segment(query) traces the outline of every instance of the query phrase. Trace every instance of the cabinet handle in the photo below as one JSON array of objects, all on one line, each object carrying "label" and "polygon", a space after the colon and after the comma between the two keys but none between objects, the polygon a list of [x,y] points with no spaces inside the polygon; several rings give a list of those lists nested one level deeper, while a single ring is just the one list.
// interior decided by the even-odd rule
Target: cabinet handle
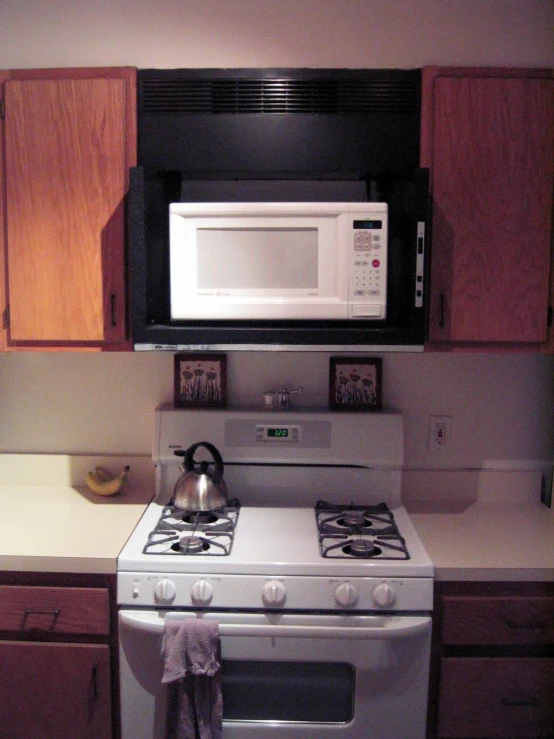
[{"label": "cabinet handle", "polygon": [[98,699],[99,692],[98,687],[98,664],[93,664],[91,672],[91,676],[89,688],[88,703],[88,716],[89,724],[92,724],[94,716],[95,709]]},{"label": "cabinet handle", "polygon": [[111,322],[111,326],[114,327],[117,325],[116,314],[116,294],[111,293],[110,298],[110,308]]},{"label": "cabinet handle", "polygon": [[536,707],[539,705],[539,701],[536,699],[514,699],[502,698],[501,702],[503,706],[510,707]]},{"label": "cabinet handle", "polygon": [[60,609],[42,609],[26,608],[24,612],[23,620],[22,625],[22,630],[25,630],[28,617],[34,615],[50,615],[52,618],[52,622],[50,630],[53,630],[60,613]]},{"label": "cabinet handle", "polygon": [[536,630],[545,629],[547,626],[547,622],[538,620],[530,622],[522,623],[518,623],[510,619],[506,619],[507,626],[511,629],[519,629]]},{"label": "cabinet handle", "polygon": [[445,326],[445,297],[444,293],[441,293],[439,299],[440,303],[439,314],[439,327],[442,327],[441,328]]}]

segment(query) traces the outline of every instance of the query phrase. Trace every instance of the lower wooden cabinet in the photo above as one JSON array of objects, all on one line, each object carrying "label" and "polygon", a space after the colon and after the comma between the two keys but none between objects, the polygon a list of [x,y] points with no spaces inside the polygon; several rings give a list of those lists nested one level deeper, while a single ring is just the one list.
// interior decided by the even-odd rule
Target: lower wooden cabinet
[{"label": "lower wooden cabinet", "polygon": [[102,644],[81,644],[2,641],[0,645],[0,735],[2,739],[92,739],[111,739],[111,704],[110,647]]},{"label": "lower wooden cabinet", "polygon": [[118,698],[115,576],[0,572],[0,739],[118,739],[117,703]]},{"label": "lower wooden cabinet", "polygon": [[436,593],[429,729],[428,736],[433,739],[554,739],[554,583],[460,583],[436,583]]},{"label": "lower wooden cabinet", "polygon": [[554,736],[554,659],[542,658],[483,658],[462,657],[443,659],[441,667],[439,723],[437,736],[455,739],[485,737],[513,737],[534,739]]}]

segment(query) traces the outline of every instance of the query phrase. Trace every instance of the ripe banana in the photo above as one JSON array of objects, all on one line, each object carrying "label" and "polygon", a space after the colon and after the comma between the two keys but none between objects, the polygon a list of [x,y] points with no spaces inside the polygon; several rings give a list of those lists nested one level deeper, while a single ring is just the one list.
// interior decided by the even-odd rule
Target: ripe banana
[{"label": "ripe banana", "polygon": [[99,495],[106,496],[110,496],[115,494],[120,491],[125,481],[127,474],[131,468],[128,464],[117,477],[113,477],[104,469],[100,467],[96,467],[94,472],[90,470],[86,476],[86,481],[87,485],[91,491]]}]

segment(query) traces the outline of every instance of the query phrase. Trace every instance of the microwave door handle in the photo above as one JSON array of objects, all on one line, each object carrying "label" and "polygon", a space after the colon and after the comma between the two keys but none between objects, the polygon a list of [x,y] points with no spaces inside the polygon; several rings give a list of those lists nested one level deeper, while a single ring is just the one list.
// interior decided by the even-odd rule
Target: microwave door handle
[{"label": "microwave door handle", "polygon": [[[425,634],[430,628],[431,620],[430,616],[401,616],[383,617],[375,616],[375,626],[339,626],[259,624],[233,624],[219,623],[219,635],[223,637],[265,637],[339,639],[398,639]],[[150,634],[161,635],[164,630],[164,619],[157,616],[153,618],[135,611],[128,612],[120,611],[120,624],[135,630]],[[166,615],[172,620],[181,620],[185,618],[194,618],[195,614],[174,612]]]}]

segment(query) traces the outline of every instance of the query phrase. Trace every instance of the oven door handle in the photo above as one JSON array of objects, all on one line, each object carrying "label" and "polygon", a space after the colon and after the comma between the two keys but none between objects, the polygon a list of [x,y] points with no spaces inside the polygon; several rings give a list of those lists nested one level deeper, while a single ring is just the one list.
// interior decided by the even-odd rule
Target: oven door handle
[{"label": "oven door handle", "polygon": [[[247,624],[219,623],[219,635],[223,637],[272,637],[295,638],[340,639],[397,639],[411,637],[426,633],[430,628],[431,620],[430,616],[375,616],[375,625],[367,626],[288,625],[272,624]],[[154,635],[162,635],[164,631],[164,619],[155,614],[148,614],[131,611],[120,611],[120,624],[134,630]],[[173,621],[196,617],[191,613],[170,613],[166,615]]]}]

